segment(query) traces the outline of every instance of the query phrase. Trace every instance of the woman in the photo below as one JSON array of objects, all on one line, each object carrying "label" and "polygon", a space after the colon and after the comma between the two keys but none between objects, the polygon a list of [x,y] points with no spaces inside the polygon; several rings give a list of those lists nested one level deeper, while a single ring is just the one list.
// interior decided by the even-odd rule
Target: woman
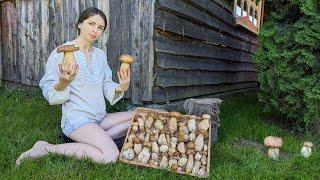
[{"label": "woman", "polygon": [[78,32],[78,37],[74,40],[63,45],[78,45],[81,50],[73,52],[77,63],[67,67],[61,65],[63,57],[63,53],[57,53],[56,48],[49,56],[46,66],[45,74],[39,84],[44,96],[51,105],[58,104],[62,104],[62,110],[61,127],[64,134],[76,143],[59,144],[55,145],[44,141],[37,141],[31,149],[21,154],[16,161],[17,166],[25,159],[42,157],[50,153],[54,153],[69,156],[74,156],[79,159],[87,157],[98,163],[106,164],[117,160],[119,154],[119,150],[113,140],[124,135],[128,129],[133,112],[123,112],[106,114],[105,106],[105,97],[113,105],[123,97],[124,91],[128,90],[130,82],[130,70],[126,72],[121,70],[117,72],[119,80],[119,84],[112,81],[112,73],[110,68],[107,63],[107,56],[103,51],[93,46],[93,43],[99,38],[106,28],[107,20],[103,12],[95,8],[89,8],[80,14],[77,24]]}]

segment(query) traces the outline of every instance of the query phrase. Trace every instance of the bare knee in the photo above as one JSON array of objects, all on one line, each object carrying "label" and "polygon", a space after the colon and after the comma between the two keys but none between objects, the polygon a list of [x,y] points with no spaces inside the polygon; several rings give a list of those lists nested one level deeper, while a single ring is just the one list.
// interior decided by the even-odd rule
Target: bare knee
[{"label": "bare knee", "polygon": [[117,161],[120,153],[118,149],[112,149],[114,150],[110,150],[107,152],[103,153],[101,163],[106,164],[113,163]]}]

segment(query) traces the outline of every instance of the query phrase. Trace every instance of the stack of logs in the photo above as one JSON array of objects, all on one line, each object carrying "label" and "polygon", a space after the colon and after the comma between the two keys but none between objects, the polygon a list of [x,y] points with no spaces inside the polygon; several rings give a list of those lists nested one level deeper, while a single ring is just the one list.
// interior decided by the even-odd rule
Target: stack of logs
[{"label": "stack of logs", "polygon": [[126,137],[125,143],[121,151],[120,158],[121,161],[126,163],[150,167],[170,170],[182,174],[188,174],[200,177],[207,177],[209,173],[210,160],[211,128],[210,115],[204,113],[201,118],[194,115],[182,115],[177,112],[166,112],[143,108],[138,108],[132,121]]}]

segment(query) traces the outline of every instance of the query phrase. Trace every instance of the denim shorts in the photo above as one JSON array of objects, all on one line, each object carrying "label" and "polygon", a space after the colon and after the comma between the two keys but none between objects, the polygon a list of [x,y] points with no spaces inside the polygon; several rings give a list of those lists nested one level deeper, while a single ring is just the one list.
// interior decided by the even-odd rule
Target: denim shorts
[{"label": "denim shorts", "polygon": [[74,122],[70,122],[70,120],[66,119],[64,123],[64,126],[62,127],[62,131],[68,138],[72,132],[79,128],[83,126],[91,123],[95,123],[99,125],[100,125],[103,119],[102,119],[99,121],[93,120],[89,118],[81,118],[83,119],[78,119],[78,120]]}]

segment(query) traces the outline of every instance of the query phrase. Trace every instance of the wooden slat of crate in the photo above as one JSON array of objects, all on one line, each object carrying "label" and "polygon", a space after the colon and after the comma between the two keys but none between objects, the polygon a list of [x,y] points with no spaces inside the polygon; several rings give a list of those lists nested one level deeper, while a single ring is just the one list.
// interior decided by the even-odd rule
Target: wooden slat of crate
[{"label": "wooden slat of crate", "polygon": [[[173,171],[168,168],[169,169],[165,169],[158,167],[160,166],[149,165],[151,164],[145,164],[133,161],[127,160],[122,158],[123,149],[122,147],[120,154],[119,159],[121,162],[129,164],[139,166],[143,166],[158,169],[162,170],[166,170],[177,173],[185,175],[190,175],[198,177],[199,176],[189,173],[191,174],[181,171]],[[146,112],[150,113],[151,112],[155,114],[165,116],[169,116],[169,112],[164,111],[160,110],[151,109],[147,108],[140,108],[140,107],[136,109],[133,117],[130,124],[132,124],[137,114],[141,112]],[[211,146],[211,128],[209,128],[209,136],[206,141],[209,141],[205,144],[208,144],[207,164],[206,166],[207,168],[207,174],[209,177],[210,168],[210,164]],[[124,144],[127,143],[129,134],[130,134],[132,125],[130,125],[129,129],[128,129],[124,143]],[[191,116],[189,115],[183,115],[185,118]],[[201,118],[196,116],[197,121],[199,119]],[[211,121],[209,121],[210,125],[209,127],[211,127]]]}]

